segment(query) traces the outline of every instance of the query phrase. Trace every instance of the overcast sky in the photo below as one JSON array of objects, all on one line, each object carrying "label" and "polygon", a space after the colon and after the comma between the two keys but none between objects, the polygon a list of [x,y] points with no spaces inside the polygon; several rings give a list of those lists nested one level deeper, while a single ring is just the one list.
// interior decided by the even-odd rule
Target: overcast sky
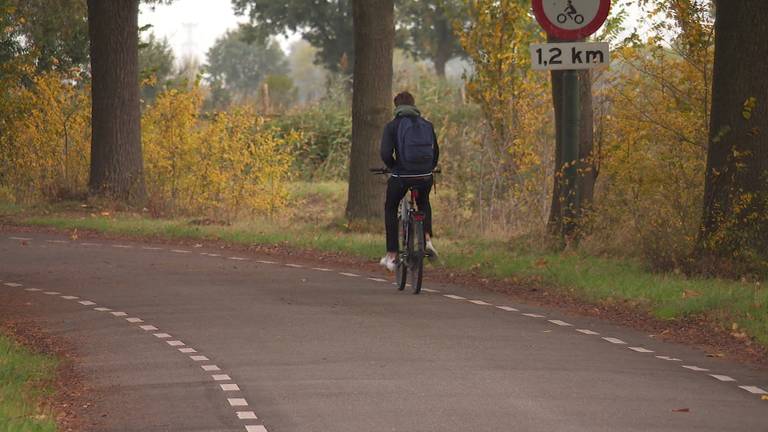
[{"label": "overcast sky", "polygon": [[[237,17],[232,9],[231,0],[176,0],[169,5],[160,5],[153,8],[142,4],[139,19],[139,26],[149,24],[153,26],[152,30],[159,38],[167,38],[172,47],[177,59],[191,55],[197,57],[201,62],[205,61],[205,54],[215,41],[219,37],[229,29],[237,28],[238,23],[247,22],[247,17]],[[280,43],[285,51],[292,41],[299,37],[294,35],[289,41],[282,37]]]}]

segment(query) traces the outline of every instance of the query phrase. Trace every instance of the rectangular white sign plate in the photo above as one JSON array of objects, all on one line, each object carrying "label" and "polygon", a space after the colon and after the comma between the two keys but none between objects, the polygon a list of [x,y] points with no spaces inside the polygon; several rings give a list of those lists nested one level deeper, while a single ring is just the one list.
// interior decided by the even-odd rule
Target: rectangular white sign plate
[{"label": "rectangular white sign plate", "polygon": [[610,61],[609,52],[609,44],[605,42],[598,42],[596,43],[559,43],[531,44],[530,48],[532,67],[535,70],[570,70],[589,69],[608,65]]}]

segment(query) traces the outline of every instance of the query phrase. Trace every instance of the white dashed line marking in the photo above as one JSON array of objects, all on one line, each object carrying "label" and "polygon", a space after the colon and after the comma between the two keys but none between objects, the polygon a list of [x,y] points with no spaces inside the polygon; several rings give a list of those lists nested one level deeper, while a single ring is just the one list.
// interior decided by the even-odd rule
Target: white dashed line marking
[{"label": "white dashed line marking", "polygon": [[126,318],[126,321],[130,323],[140,323],[144,322],[142,319],[133,317],[135,318]]},{"label": "white dashed line marking", "polygon": [[641,347],[628,347],[628,349],[632,350],[639,353],[654,353],[654,351]]},{"label": "white dashed line marking", "polygon": [[146,250],[150,250],[154,251],[163,250],[163,248],[157,247],[152,247],[144,246],[140,249]]},{"label": "white dashed line marking", "polygon": [[143,325],[138,327],[142,329],[142,330],[149,331],[157,331],[158,329],[158,328],[152,325]]},{"label": "white dashed line marking", "polygon": [[43,290],[36,288],[35,288],[26,288],[25,291],[30,292],[39,292]]},{"label": "white dashed line marking", "polygon": [[611,337],[603,337],[602,339],[613,344],[617,344],[626,345],[626,342],[620,339]]},{"label": "white dashed line marking", "polygon": [[352,273],[342,272],[339,273],[339,274],[344,276],[351,277],[360,277],[360,275]]},{"label": "white dashed line marking", "polygon": [[276,262],[267,260],[256,260],[257,263],[266,264],[277,264]]},{"label": "white dashed line marking", "polygon": [[599,335],[600,333],[587,329],[578,329],[575,331],[588,335]]},{"label": "white dashed line marking", "polygon": [[543,315],[532,313],[524,313],[523,315],[528,317],[535,318],[545,318],[545,316]]},{"label": "white dashed line marking", "polygon": [[248,259],[249,258],[237,257],[229,257],[228,259],[232,260],[241,261],[247,261]]},{"label": "white dashed line marking", "polygon": [[100,244],[96,243],[84,242],[79,244],[82,246],[100,246]]},{"label": "white dashed line marking", "polygon": [[130,249],[134,247],[130,245],[112,245],[113,248]]},{"label": "white dashed line marking", "polygon": [[62,294],[59,292],[51,291],[47,291],[43,293],[46,295],[58,295]]},{"label": "white dashed line marking", "polygon": [[170,252],[182,254],[187,254],[192,252],[187,250],[186,250],[174,249]]},{"label": "white dashed line marking", "polygon": [[291,264],[289,263],[284,265],[290,267],[295,268],[304,268],[304,266],[303,265],[295,264]]},{"label": "white dashed line marking", "polygon": [[312,270],[314,270],[324,272],[329,272],[333,271],[331,269],[323,268],[312,268]]},{"label": "white dashed line marking", "polygon": [[[379,282],[389,282],[385,279],[372,277],[368,277],[367,279],[372,281]],[[431,290],[427,291],[427,289],[423,289],[423,291],[431,292],[434,290]]]},{"label": "white dashed line marking", "polygon": [[209,253],[208,256],[211,257],[221,257],[221,255],[219,254]]},{"label": "white dashed line marking", "polygon": [[240,391],[240,389],[238,385],[236,384],[220,384],[221,390],[224,391]]},{"label": "white dashed line marking", "polygon": [[656,358],[667,361],[670,361],[681,362],[682,360],[678,358],[666,356],[656,356]]},{"label": "white dashed line marking", "polygon": [[228,403],[232,406],[234,407],[239,406],[248,406],[246,399],[242,398],[228,398]]},{"label": "white dashed line marking", "polygon": [[46,242],[56,244],[65,244],[69,242],[65,240],[64,240],[46,240]]},{"label": "white dashed line marking", "polygon": [[231,377],[229,375],[225,374],[216,374],[211,376],[214,381],[230,381],[231,379]]},{"label": "white dashed line marking", "polygon": [[246,432],[268,432],[266,428],[264,426],[260,425],[246,425]]},{"label": "white dashed line marking", "polygon": [[23,241],[31,241],[32,239],[33,238],[19,237],[10,237],[8,238],[12,240]]},{"label": "white dashed line marking", "polygon": [[185,345],[185,343],[179,340],[173,340],[169,341],[166,341],[167,344],[174,347],[183,346]]},{"label": "white dashed line marking", "polygon": [[509,312],[519,312],[519,310],[513,307],[507,306],[495,306],[499,309]]},{"label": "white dashed line marking", "polygon": [[551,323],[559,326],[570,327],[572,326],[572,324],[559,320],[547,320]]},{"label": "white dashed line marking", "polygon": [[118,317],[123,317],[127,316],[127,313],[118,311],[116,312],[111,312],[112,315]]},{"label": "white dashed line marking", "polygon": [[80,298],[76,296],[70,296],[66,295],[68,296],[61,296],[62,299],[69,300],[75,300]]},{"label": "white dashed line marking", "polygon": [[[422,288],[422,291],[429,293],[433,293],[437,294],[441,292],[440,291],[432,289],[426,288]],[[381,282],[385,282],[388,280],[383,280],[382,278]]]},{"label": "white dashed line marking", "polygon": [[737,380],[729,376],[724,375],[710,374],[710,376],[720,381],[725,382],[734,382]]},{"label": "white dashed line marking", "polygon": [[96,305],[96,303],[91,301],[85,300],[78,302],[78,303],[85,306],[92,306]]},{"label": "white dashed line marking", "polygon": [[709,370],[710,369],[703,368],[696,366],[686,365],[681,366],[686,369],[699,372],[708,372]]},{"label": "white dashed line marking", "polygon": [[738,387],[753,394],[766,395],[768,395],[768,391],[756,386],[740,386]]},{"label": "white dashed line marking", "polygon": [[480,300],[468,300],[469,302],[477,305],[488,306],[493,306],[493,305],[484,301]]},{"label": "white dashed line marking", "polygon": [[186,354],[194,353],[198,352],[193,348],[187,347],[185,348],[180,348],[179,351]]},{"label": "white dashed line marking", "polygon": [[17,283],[6,282],[8,283],[5,283],[3,284],[9,287],[20,287],[24,285]]},{"label": "white dashed line marking", "polygon": [[98,307],[93,309],[96,311],[101,312],[107,312],[112,310],[112,309],[105,307]]},{"label": "white dashed line marking", "polygon": [[172,337],[170,334],[166,333],[155,333],[154,336],[161,339],[167,339]]},{"label": "white dashed line marking", "polygon": [[[466,298],[461,296],[449,294],[443,294],[444,297],[456,300],[466,300]],[[396,286],[396,283],[395,284]]]},{"label": "white dashed line marking", "polygon": [[209,372],[218,371],[222,370],[216,365],[202,365],[201,367],[203,370]]},{"label": "white dashed line marking", "polygon": [[240,411],[236,412],[238,419],[249,419],[253,420],[257,419],[257,418],[256,414],[252,411]]},{"label": "white dashed line marking", "polygon": [[193,355],[195,356],[190,356],[190,359],[194,361],[209,361],[209,358],[205,356],[201,355]]}]

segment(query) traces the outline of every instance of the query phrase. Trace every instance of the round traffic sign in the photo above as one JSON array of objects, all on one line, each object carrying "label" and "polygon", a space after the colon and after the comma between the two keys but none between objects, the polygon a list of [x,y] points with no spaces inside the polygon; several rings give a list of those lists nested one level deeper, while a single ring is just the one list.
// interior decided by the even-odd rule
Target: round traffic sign
[{"label": "round traffic sign", "polygon": [[610,8],[610,0],[533,0],[532,4],[536,19],[548,34],[561,40],[577,40],[588,36],[596,32],[603,24],[608,16]]}]

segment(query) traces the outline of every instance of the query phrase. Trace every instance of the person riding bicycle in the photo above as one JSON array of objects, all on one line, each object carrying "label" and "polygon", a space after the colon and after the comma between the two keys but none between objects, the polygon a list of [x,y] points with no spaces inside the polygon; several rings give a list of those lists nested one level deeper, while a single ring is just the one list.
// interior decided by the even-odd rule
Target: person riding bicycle
[{"label": "person riding bicycle", "polygon": [[422,117],[415,105],[415,98],[405,90],[394,97],[394,119],[385,126],[381,142],[381,159],[392,173],[388,180],[385,205],[386,253],[379,263],[390,271],[395,271],[398,257],[398,221],[397,214],[399,204],[410,187],[418,191],[417,206],[425,214],[424,229],[426,241],[426,251],[429,257],[437,257],[437,252],[432,243],[432,215],[429,195],[433,185],[433,170],[437,165],[439,158],[439,147],[433,125]]}]

